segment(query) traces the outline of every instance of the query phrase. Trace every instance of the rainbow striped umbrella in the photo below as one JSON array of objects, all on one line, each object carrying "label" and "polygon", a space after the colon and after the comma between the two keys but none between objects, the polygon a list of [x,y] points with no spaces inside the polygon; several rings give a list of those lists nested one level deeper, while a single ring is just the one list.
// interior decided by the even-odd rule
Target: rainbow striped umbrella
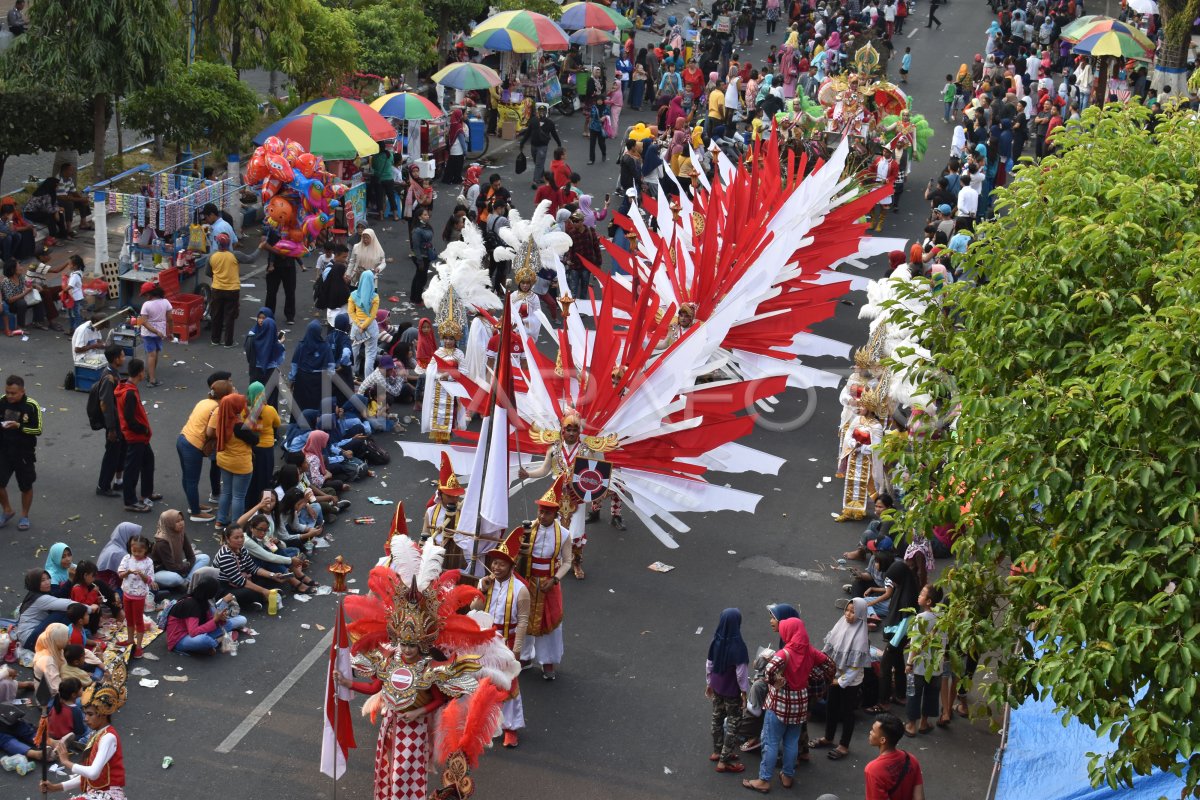
[{"label": "rainbow striped umbrella", "polygon": [[384,117],[405,120],[431,120],[445,116],[445,112],[436,104],[421,96],[410,92],[393,92],[382,96],[371,102],[370,107]]},{"label": "rainbow striped umbrella", "polygon": [[586,28],[595,28],[613,32],[632,29],[634,25],[632,21],[609,7],[599,3],[591,2],[573,2],[563,6],[562,13],[559,21],[562,27],[567,30],[578,30]]},{"label": "rainbow striped umbrella", "polygon": [[[330,160],[343,160],[372,155],[379,151],[379,144],[366,133],[345,120],[327,115],[314,114],[288,117],[270,126],[253,139],[259,144],[272,135],[298,142],[305,150]],[[390,138],[396,137],[393,130]]]},{"label": "rainbow striped umbrella", "polygon": [[573,44],[587,46],[593,46],[613,43],[619,41],[614,32],[592,27],[586,27],[572,32],[569,36],[569,41]]},{"label": "rainbow striped umbrella", "polygon": [[[569,48],[566,32],[555,22],[545,15],[525,10],[504,11],[486,20],[474,29],[465,43],[469,46],[497,50],[510,50],[514,52],[532,52],[536,50],[565,50]],[[531,45],[533,50],[525,49]]]},{"label": "rainbow striped umbrella", "polygon": [[459,62],[448,65],[432,75],[433,82],[447,87],[466,91],[487,88],[500,85],[503,81],[497,72],[489,67],[471,62]]},{"label": "rainbow striped umbrella", "polygon": [[359,101],[346,98],[329,98],[307,102],[293,111],[290,117],[319,114],[342,119],[368,134],[372,140],[381,141],[395,139],[396,133],[391,124],[372,107]]},{"label": "rainbow striped umbrella", "polygon": [[1080,18],[1063,28],[1061,38],[1069,43],[1076,44],[1085,37],[1105,32],[1112,31],[1128,35],[1153,51],[1154,47],[1150,39],[1139,29],[1133,25],[1104,15],[1089,15]]},{"label": "rainbow striped umbrella", "polygon": [[1088,34],[1079,40],[1071,51],[1096,57],[1107,56],[1149,62],[1153,60],[1155,47],[1145,35],[1137,36],[1115,30],[1107,30]]}]

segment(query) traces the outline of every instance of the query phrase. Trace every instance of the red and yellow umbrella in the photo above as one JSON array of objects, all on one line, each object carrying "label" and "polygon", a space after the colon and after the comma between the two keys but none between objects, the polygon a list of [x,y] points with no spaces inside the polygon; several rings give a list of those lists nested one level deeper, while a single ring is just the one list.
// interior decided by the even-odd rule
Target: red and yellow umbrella
[{"label": "red and yellow umbrella", "polygon": [[[295,141],[307,151],[330,160],[352,159],[377,153],[381,147],[368,134],[345,120],[327,115],[313,114],[290,117],[273,124],[255,138],[256,142],[274,136]],[[395,133],[389,124],[390,138],[395,138]]]},{"label": "red and yellow umbrella", "polygon": [[319,114],[344,120],[367,134],[372,140],[379,141],[394,139],[396,134],[389,122],[371,106],[356,100],[345,98],[328,98],[309,102],[297,108],[290,116],[294,117]]},{"label": "red and yellow umbrella", "polygon": [[563,6],[559,23],[565,29],[571,31],[587,28],[593,28],[613,32],[633,29],[633,22],[618,12],[601,3],[591,2],[573,2]]},{"label": "red and yellow umbrella", "polygon": [[371,102],[370,107],[382,116],[396,119],[409,120],[431,120],[445,116],[445,112],[436,104],[417,94],[409,92],[393,92],[382,96]]},{"label": "red and yellow umbrella", "polygon": [[531,52],[523,48],[533,45],[535,49],[548,50],[567,50],[569,46],[567,35],[563,28],[547,16],[532,11],[514,10],[499,13],[477,26],[466,41],[468,46],[499,50],[511,50],[515,52]]}]

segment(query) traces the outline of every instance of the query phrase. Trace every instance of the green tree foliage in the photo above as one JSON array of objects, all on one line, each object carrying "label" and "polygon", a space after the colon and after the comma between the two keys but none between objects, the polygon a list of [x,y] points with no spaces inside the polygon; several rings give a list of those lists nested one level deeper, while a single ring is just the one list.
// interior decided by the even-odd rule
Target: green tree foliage
[{"label": "green tree foliage", "polygon": [[0,180],[8,157],[44,151],[66,149],[88,152],[92,147],[92,126],[90,101],[76,96],[61,97],[55,94],[44,95],[0,82]]},{"label": "green tree foliage", "polygon": [[398,77],[410,69],[430,66],[436,62],[435,44],[437,33],[434,22],[426,16],[419,0],[386,0],[358,11],[353,17],[355,31],[360,45],[359,68],[363,71],[384,76]]},{"label": "green tree foliage", "polygon": [[42,98],[56,93],[85,96],[90,102],[95,179],[104,178],[108,111],[113,100],[135,90],[156,84],[163,76],[163,67],[177,51],[181,33],[173,0],[41,0],[30,7],[30,33],[17,38],[3,60],[8,78]]},{"label": "green tree foliage", "polygon": [[163,138],[177,146],[204,141],[219,154],[239,152],[242,142],[258,120],[257,96],[228,65],[198,61],[186,68],[178,62],[169,70],[167,79],[158,85],[134,92],[126,100],[123,110],[126,122],[132,127]]},{"label": "green tree foliage", "polygon": [[315,0],[306,0],[299,20],[304,31],[301,41],[306,53],[303,66],[298,69],[289,69],[288,73],[296,90],[294,99],[305,100],[332,95],[358,67],[359,47],[353,20],[354,12],[340,8],[328,8]]},{"label": "green tree foliage", "polygon": [[525,10],[536,12],[557,20],[561,15],[563,6],[554,0],[496,0],[492,4],[498,11]]},{"label": "green tree foliage", "polygon": [[[224,62],[239,70],[261,67],[289,72],[303,68],[306,53],[302,40],[306,32],[300,23],[308,0],[199,0],[194,20],[198,55],[214,61]],[[177,0],[184,19],[191,17],[193,0]]]},{"label": "green tree foliage", "polygon": [[[1200,547],[1200,214],[1200,127],[1183,115],[1162,118],[1151,134],[1146,109],[1136,106],[1104,113],[1088,108],[1082,124],[1056,134],[1062,153],[1020,171],[1011,187],[998,193],[1004,217],[983,227],[966,257],[967,269],[988,277],[984,286],[955,285],[915,321],[922,341],[957,388],[951,397],[945,380],[926,380],[924,387],[948,409],[961,403],[955,436],[895,441],[888,451],[907,473],[905,527],[921,532],[949,522],[963,532],[954,549],[959,563],[942,578],[950,603],[940,625],[956,653],[975,652],[998,680],[984,687],[991,700],[1017,703],[1045,687],[1057,705],[1118,744],[1111,757],[1090,762],[1092,780],[1116,786],[1157,768],[1183,772],[1191,790],[1200,785],[1197,672],[1200,662]],[[1046,647],[1038,658],[1026,638],[1028,630]]]}]

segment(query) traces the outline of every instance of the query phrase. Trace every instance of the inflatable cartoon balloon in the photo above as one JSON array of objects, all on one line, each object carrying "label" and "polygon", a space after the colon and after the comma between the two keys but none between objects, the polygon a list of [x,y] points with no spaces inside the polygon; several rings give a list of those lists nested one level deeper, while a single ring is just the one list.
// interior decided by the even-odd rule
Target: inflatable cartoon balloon
[{"label": "inflatable cartoon balloon", "polygon": [[333,209],[338,207],[347,187],[337,182],[335,177],[326,171],[323,158],[307,151],[297,142],[272,136],[256,149],[247,165],[246,178],[248,183],[261,186],[259,193],[265,208],[267,224],[281,235],[276,247],[288,256],[302,257],[315,243],[332,221]]}]

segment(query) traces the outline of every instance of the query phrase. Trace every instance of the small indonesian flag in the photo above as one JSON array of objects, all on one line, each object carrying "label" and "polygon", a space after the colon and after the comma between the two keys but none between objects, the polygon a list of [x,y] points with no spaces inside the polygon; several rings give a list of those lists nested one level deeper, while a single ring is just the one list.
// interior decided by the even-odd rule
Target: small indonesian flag
[{"label": "small indonesian flag", "polygon": [[333,643],[331,648],[325,698],[325,711],[321,755],[321,772],[337,780],[344,774],[349,750],[356,747],[349,703],[352,694],[351,690],[337,685],[334,680],[335,671],[347,678],[352,677],[349,639],[344,618],[343,607],[339,604]]}]

